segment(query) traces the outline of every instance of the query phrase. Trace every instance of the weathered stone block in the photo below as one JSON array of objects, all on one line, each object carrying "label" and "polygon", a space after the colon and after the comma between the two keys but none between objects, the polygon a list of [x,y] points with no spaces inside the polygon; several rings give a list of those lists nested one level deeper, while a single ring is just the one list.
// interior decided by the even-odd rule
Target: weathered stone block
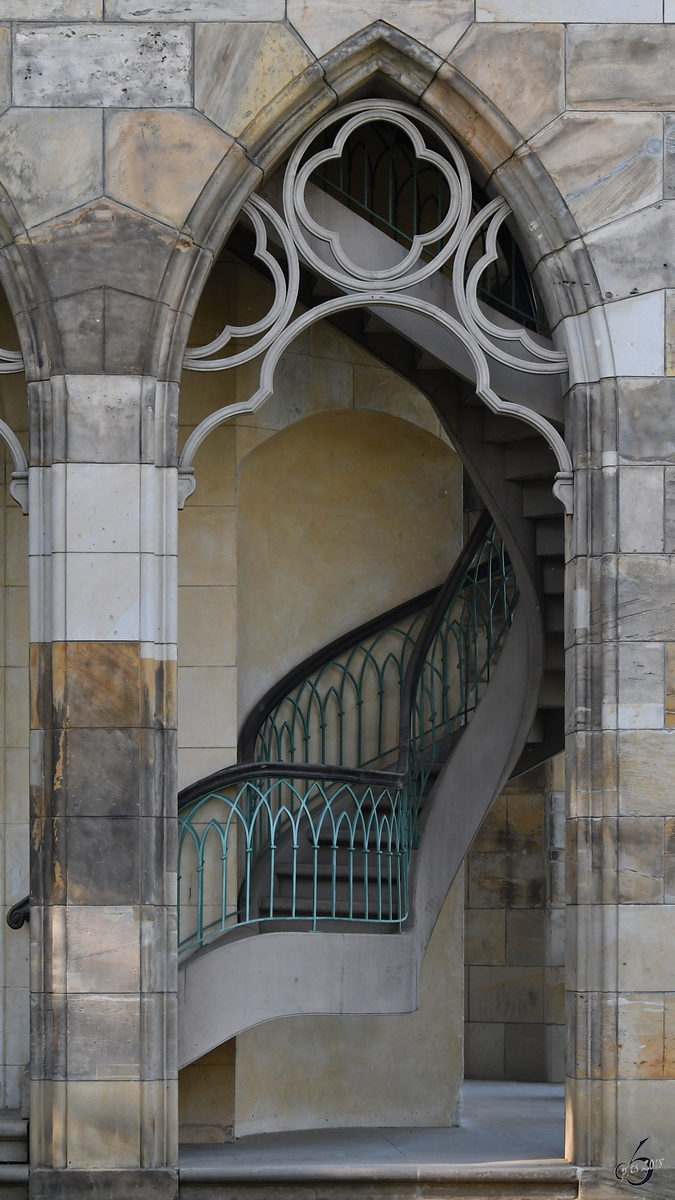
[{"label": "weathered stone block", "polygon": [[504,1078],[504,1022],[466,1022],[465,1027],[465,1042],[464,1046],[465,1078],[470,1079],[484,1079],[495,1080]]},{"label": "weathered stone block", "polygon": [[670,234],[675,216],[675,202],[661,202],[594,231],[586,239],[601,290],[606,299],[615,299],[675,286],[675,256],[668,252]]},{"label": "weathered stone block", "polygon": [[70,642],[66,648],[67,683],[55,674],[55,691],[58,703],[59,692],[66,686],[64,722],[71,728],[98,728],[137,727],[139,723],[140,689],[139,651],[137,644],[120,642]]},{"label": "weathered stone block", "polygon": [[489,966],[472,966],[470,972],[469,1011],[471,1020],[481,1021],[534,1022],[543,1020],[543,967]]},{"label": "weathered stone block", "polygon": [[619,470],[619,532],[620,548],[622,552],[661,553],[664,545],[664,472],[662,467],[652,466],[628,467],[622,466]]},{"label": "weathered stone block", "polygon": [[673,584],[675,577],[675,558],[671,555],[635,555],[619,557],[617,582],[618,592],[618,630],[620,638],[633,641],[671,640],[673,625],[673,607],[675,603]]},{"label": "weathered stone block", "polygon": [[92,20],[101,19],[103,15],[103,0],[0,0],[0,20],[46,21],[51,20]]},{"label": "weathered stone block", "polygon": [[365,25],[378,20],[386,22],[399,29],[443,57],[447,56],[473,19],[473,4],[466,0],[419,0],[413,5],[407,0],[369,0],[366,11],[360,0],[341,0],[339,5],[329,0],[314,0],[311,4],[304,0],[289,0],[286,15],[315,55],[321,56],[362,29]]},{"label": "weathered stone block", "polygon": [[622,379],[618,396],[618,445],[620,458],[624,460],[675,462],[675,380],[638,378],[634,379]]},{"label": "weathered stone block", "polygon": [[643,295],[639,295],[607,304],[605,311],[612,341],[616,373],[620,376],[663,376],[665,369],[665,291],[654,291]]},{"label": "weathered stone block", "polygon": [[69,816],[138,816],[140,812],[141,755],[139,731],[134,729],[74,729],[67,732],[66,739],[65,769],[63,777],[66,810]]},{"label": "weathered stone block", "polygon": [[658,815],[665,816],[672,810],[672,798],[675,793],[675,730],[620,731],[618,738],[619,810],[622,815]]},{"label": "weathered stone block", "polygon": [[659,1078],[663,1075],[664,1052],[664,998],[662,994],[639,993],[618,997],[618,1067],[620,1078]]},{"label": "weathered stone block", "polygon": [[140,996],[100,995],[70,996],[67,1006],[67,1069],[69,1078],[98,1080],[127,1078],[131,1080],[139,1078],[140,1049]]},{"label": "weathered stone block", "polygon": [[590,230],[660,200],[662,196],[662,151],[663,141],[661,117],[654,114],[614,113],[587,115],[567,112],[531,142],[565,198],[580,228]]},{"label": "weathered stone block", "polygon": [[465,911],[465,959],[466,963],[488,965],[503,964],[505,960],[505,910],[501,909],[494,910],[470,909]]},{"label": "weathered stone block", "polygon": [[[658,6],[658,0],[648,0],[642,7],[643,21],[655,21],[638,29],[639,16],[624,16],[619,6],[613,5],[611,11],[612,21],[624,19],[626,24],[580,24],[569,27],[567,46],[567,101],[569,106],[591,110],[606,109],[669,109],[675,107],[675,81],[672,70],[672,60],[675,49],[675,26],[661,23],[661,13],[653,12]],[[594,16],[588,11],[585,21],[593,22]],[[633,8],[633,0],[628,0],[628,6]]]},{"label": "weathered stone block", "polygon": [[102,160],[102,118],[100,113],[81,111],[75,113],[58,111],[40,112],[13,109],[0,117],[0,177],[17,207],[26,226],[31,227],[99,196],[103,187]]},{"label": "weathered stone block", "polygon": [[66,640],[76,642],[127,641],[140,639],[141,556],[137,553],[116,552],[86,553],[67,554],[65,616]]},{"label": "weathered stone block", "polygon": [[545,939],[546,913],[542,910],[511,910],[506,913],[506,964],[514,966],[536,966],[543,965],[545,957]]},{"label": "weathered stone block", "polygon": [[620,817],[618,840],[619,864],[619,903],[638,904],[651,904],[663,902],[664,852],[664,828],[663,819],[659,817]]},{"label": "weathered stone block", "polygon": [[530,137],[556,118],[565,108],[563,64],[564,26],[523,25],[476,25],[463,39],[448,61],[483,91],[524,137]]},{"label": "weathered stone block", "polygon": [[138,908],[126,906],[69,907],[66,915],[68,944],[66,969],[67,975],[67,988],[70,993],[133,993],[139,990],[140,913]]},{"label": "weathered stone block", "polygon": [[281,24],[232,22],[227,24],[203,24],[197,26],[195,50],[195,105],[220,128],[236,138],[265,106],[311,64],[312,60],[306,49],[287,27]]},{"label": "weathered stone block", "polygon": [[140,441],[141,380],[136,376],[116,375],[112,377],[82,374],[67,376],[67,456],[70,461],[95,462],[107,461],[118,462],[138,462]]},{"label": "weathered stone block", "polygon": [[69,1165],[75,1167],[99,1168],[139,1166],[141,1117],[140,1106],[140,1083],[123,1080],[111,1081],[70,1080],[66,1083],[67,1095],[67,1128]]},{"label": "weathered stone block", "polygon": [[592,21],[597,22],[623,20],[627,22],[649,22],[661,19],[661,10],[659,0],[616,0],[612,7],[610,16],[605,0],[590,0],[589,4],[581,0],[478,0],[476,10],[476,21],[512,21],[553,22],[562,21],[575,22]]},{"label": "weathered stone block", "polygon": [[198,114],[152,110],[148,112],[117,112],[109,118],[106,128],[106,192],[116,199],[140,209],[161,220],[167,220],[176,225],[182,225],[204,185],[232,144],[231,140]]},{"label": "weathered stone block", "polygon": [[285,18],[285,0],[107,0],[106,16],[113,19],[135,21],[176,19],[188,21],[279,21]]},{"label": "weathered stone block", "polygon": [[178,107],[191,105],[191,75],[192,59],[191,30],[185,25],[69,24],[61,26],[19,25],[15,31],[13,69],[14,104],[18,106],[59,107]]},{"label": "weathered stone block", "polygon": [[67,903],[77,905],[109,905],[138,904],[141,900],[138,855],[140,832],[138,817],[112,817],[98,816],[69,818],[66,823],[67,853]]},{"label": "weathered stone block", "polygon": [[521,1024],[507,1022],[504,1026],[504,1036],[505,1040],[504,1053],[505,1077],[509,1079],[524,1081],[532,1080],[538,1081],[545,1077],[546,1063],[546,1026],[542,1023],[535,1021]]},{"label": "weathered stone block", "polygon": [[663,953],[663,947],[671,945],[675,934],[675,905],[633,905],[625,904],[618,907],[619,940],[618,945],[618,983],[620,992],[649,991],[675,991],[675,961],[672,955]]}]

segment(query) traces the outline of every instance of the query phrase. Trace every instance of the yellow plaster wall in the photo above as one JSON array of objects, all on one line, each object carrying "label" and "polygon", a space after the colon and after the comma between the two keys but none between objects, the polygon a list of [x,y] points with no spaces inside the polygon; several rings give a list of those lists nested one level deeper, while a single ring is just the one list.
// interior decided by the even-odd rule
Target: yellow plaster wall
[{"label": "yellow plaster wall", "polygon": [[[194,461],[197,489],[179,518],[179,769],[181,786],[235,760],[237,730],[255,700],[290,667],[340,633],[442,580],[460,549],[462,533],[461,465],[426,400],[412,387],[329,326],[321,323],[295,341],[279,365],[274,395],[259,413],[239,419],[208,437]],[[443,911],[425,963],[419,1012],[400,1016],[296,1017],[255,1028],[236,1040],[236,1104],[233,1112],[233,1045],[221,1049],[180,1073],[181,1137],[185,1140],[226,1140],[233,1120],[238,1132],[356,1124],[448,1124],[453,1119],[462,1072],[462,890],[455,888]],[[213,274],[190,341],[208,341],[227,320],[244,324],[260,317],[266,286],[246,267],[224,260]],[[181,440],[211,410],[248,397],[257,387],[254,363],[227,374],[184,374],[179,420]]]},{"label": "yellow plaster wall", "polygon": [[393,1015],[303,1016],[284,1018],[251,1029],[237,1037],[235,1135],[296,1129],[367,1126],[446,1126],[457,1122],[457,1105],[463,1074],[463,970],[462,947],[463,882],[461,873],[447,897],[430,942],[420,977],[418,1011]]},{"label": "yellow plaster wall", "polygon": [[269,686],[300,660],[340,634],[443,580],[461,546],[461,466],[453,449],[432,434],[386,413],[350,409],[316,414],[290,426],[257,448],[242,464],[238,493],[238,583],[240,588],[238,682],[239,706],[242,717]]}]

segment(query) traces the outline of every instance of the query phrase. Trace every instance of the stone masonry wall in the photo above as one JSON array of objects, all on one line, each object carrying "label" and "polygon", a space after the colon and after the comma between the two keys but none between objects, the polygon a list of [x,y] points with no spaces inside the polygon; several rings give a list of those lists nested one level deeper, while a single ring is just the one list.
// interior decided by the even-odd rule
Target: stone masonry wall
[{"label": "stone masonry wall", "polygon": [[559,1081],[564,1080],[564,759],[560,755],[549,764],[525,774],[508,785],[498,797],[472,845],[466,865],[465,950],[465,1078]]}]

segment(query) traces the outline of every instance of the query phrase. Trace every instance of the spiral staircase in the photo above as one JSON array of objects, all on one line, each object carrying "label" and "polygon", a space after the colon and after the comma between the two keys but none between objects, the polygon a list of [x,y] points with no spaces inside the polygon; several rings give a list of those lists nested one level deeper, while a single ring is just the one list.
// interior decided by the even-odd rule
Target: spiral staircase
[{"label": "spiral staircase", "polygon": [[[413,1011],[423,956],[447,892],[493,800],[509,777],[534,767],[562,749],[564,738],[563,602],[565,539],[563,507],[552,491],[559,464],[546,439],[521,419],[490,411],[478,398],[464,349],[415,312],[368,303],[330,314],[333,325],[412,383],[428,398],[464,463],[471,536],[443,586],[353,631],[298,666],[263,697],[243,726],[238,764],[194,784],[179,796],[181,958],[179,992],[181,1066],[258,1022],[297,1013],[381,1013]],[[306,189],[313,213],[354,247],[380,248],[382,262],[392,261],[392,235],[311,182]],[[495,390],[563,429],[561,376],[525,374],[494,361]],[[316,255],[300,264],[299,297],[308,312],[341,290],[325,276]],[[229,238],[228,251],[265,276],[251,225],[243,218]],[[450,280],[440,272],[409,291],[450,314],[455,304]],[[510,330],[522,319],[497,297],[483,296],[483,306],[494,324]],[[271,179],[264,188],[265,203],[282,211],[281,180]],[[280,260],[285,250],[272,229],[270,247]]]}]

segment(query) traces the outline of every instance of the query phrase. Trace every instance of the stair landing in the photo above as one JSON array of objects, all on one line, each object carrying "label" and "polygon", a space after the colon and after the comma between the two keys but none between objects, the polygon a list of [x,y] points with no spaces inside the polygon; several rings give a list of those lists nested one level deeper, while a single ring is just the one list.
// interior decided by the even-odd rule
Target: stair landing
[{"label": "stair landing", "polygon": [[562,1085],[468,1081],[464,1085],[461,1126],[448,1128],[415,1128],[316,1130],[246,1137],[224,1146],[182,1146],[180,1164],[181,1200],[213,1197],[222,1200],[353,1200],[405,1200],[486,1197],[517,1200],[575,1200],[578,1194],[578,1170],[563,1159],[564,1098]]}]

